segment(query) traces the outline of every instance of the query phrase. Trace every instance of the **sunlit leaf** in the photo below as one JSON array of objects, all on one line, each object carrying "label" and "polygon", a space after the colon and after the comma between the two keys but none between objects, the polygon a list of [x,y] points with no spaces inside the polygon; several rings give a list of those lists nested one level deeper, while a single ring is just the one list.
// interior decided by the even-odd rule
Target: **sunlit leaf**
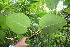
[{"label": "sunlit leaf", "polygon": [[26,33],[27,29],[28,26],[29,28],[30,24],[30,20],[25,14],[21,13],[16,13],[12,14],[8,16],[7,17],[6,21],[8,22],[6,22],[9,28],[14,32],[18,34],[21,34]]},{"label": "sunlit leaf", "polygon": [[39,29],[42,29],[43,27],[43,32],[48,33],[52,33],[58,31],[58,29],[62,28],[66,23],[66,20],[61,17],[57,15],[52,14],[48,14],[48,15],[43,16],[39,22]]}]

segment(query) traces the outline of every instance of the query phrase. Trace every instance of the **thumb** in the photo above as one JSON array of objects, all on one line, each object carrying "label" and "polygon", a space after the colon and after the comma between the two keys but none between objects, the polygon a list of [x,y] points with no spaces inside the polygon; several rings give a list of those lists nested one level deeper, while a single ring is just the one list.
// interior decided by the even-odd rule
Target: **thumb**
[{"label": "thumb", "polygon": [[26,47],[29,47],[29,44],[25,44]]},{"label": "thumb", "polygon": [[20,42],[25,43],[28,38],[29,37],[25,37],[20,40],[22,41]]}]

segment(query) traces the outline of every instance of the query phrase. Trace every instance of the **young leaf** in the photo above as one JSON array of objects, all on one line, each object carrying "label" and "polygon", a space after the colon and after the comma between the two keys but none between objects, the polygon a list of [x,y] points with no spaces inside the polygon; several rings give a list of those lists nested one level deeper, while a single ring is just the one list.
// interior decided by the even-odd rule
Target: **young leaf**
[{"label": "young leaf", "polygon": [[21,34],[26,33],[27,29],[27,27],[31,26],[30,25],[30,21],[29,16],[28,18],[25,14],[21,13],[15,13],[13,14],[12,14],[8,16],[7,17],[6,22],[8,27],[14,32],[18,34]]},{"label": "young leaf", "polygon": [[66,23],[66,20],[61,17],[57,15],[52,14],[48,14],[48,15],[43,16],[39,22],[39,30],[43,28],[43,32],[46,33],[52,33],[58,31],[58,29],[62,28]]}]

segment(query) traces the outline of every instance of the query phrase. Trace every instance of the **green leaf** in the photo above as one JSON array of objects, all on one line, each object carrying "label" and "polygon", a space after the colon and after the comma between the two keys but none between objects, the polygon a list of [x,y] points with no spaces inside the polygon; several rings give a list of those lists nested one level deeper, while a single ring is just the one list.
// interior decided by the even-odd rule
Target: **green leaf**
[{"label": "green leaf", "polygon": [[2,29],[4,30],[8,30],[9,29],[6,23],[4,22],[1,26]]},{"label": "green leaf", "polygon": [[7,30],[8,28],[7,24],[6,23],[6,16],[2,16],[0,17],[1,19],[0,23],[1,21],[1,27],[3,30]]},{"label": "green leaf", "polygon": [[5,38],[5,34],[1,29],[0,31],[0,39],[1,39]]},{"label": "green leaf", "polygon": [[70,0],[65,0],[64,3],[64,5],[69,5],[70,4]]},{"label": "green leaf", "polygon": [[26,41],[27,42],[25,43],[30,45],[30,40]]},{"label": "green leaf", "polygon": [[25,14],[21,13],[15,13],[13,14],[12,14],[8,16],[7,17],[6,22],[8,27],[14,32],[18,34],[22,34],[26,33],[27,29],[27,27],[31,26],[30,25],[30,21],[29,16],[28,18]]},{"label": "green leaf", "polygon": [[3,44],[4,42],[4,40],[2,38],[0,41],[0,44]]},{"label": "green leaf", "polygon": [[59,31],[57,30],[61,28],[66,24],[66,20],[61,17],[57,15],[51,14],[49,14],[44,16],[40,19],[39,24],[39,30],[43,28],[43,32],[46,33],[53,33],[57,31]]},{"label": "green leaf", "polygon": [[5,16],[3,16],[0,12],[0,25],[2,25],[3,24],[5,20]]},{"label": "green leaf", "polygon": [[46,4],[48,8],[53,9],[57,7],[59,0],[46,0]]},{"label": "green leaf", "polygon": [[26,0],[17,0],[23,2]]},{"label": "green leaf", "polygon": [[70,14],[70,7],[66,9],[65,12],[68,12],[66,13]]},{"label": "green leaf", "polygon": [[19,40],[21,40],[24,36],[20,34],[17,34]]}]

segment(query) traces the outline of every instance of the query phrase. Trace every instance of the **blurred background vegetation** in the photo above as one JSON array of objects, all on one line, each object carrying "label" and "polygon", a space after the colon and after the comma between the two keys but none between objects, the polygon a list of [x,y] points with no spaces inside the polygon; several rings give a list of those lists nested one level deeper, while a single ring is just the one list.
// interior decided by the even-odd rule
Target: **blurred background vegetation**
[{"label": "blurred background vegetation", "polygon": [[[43,16],[47,14],[53,14],[58,15],[64,18],[66,21],[67,22],[65,26],[62,27],[64,28],[59,29],[59,32],[56,31],[56,33],[50,34],[40,33],[29,40],[27,43],[30,44],[30,47],[70,47],[70,0],[0,0],[0,47],[8,47],[9,45],[13,45],[14,44],[19,40],[24,37],[30,37],[36,30],[37,32],[37,26],[38,28],[39,21],[41,18]],[[10,15],[11,14],[13,13],[23,13],[29,17],[31,21],[31,27],[27,29],[29,30],[24,34],[22,34],[20,35],[15,33],[9,29],[5,22],[6,22],[6,16]]]}]

